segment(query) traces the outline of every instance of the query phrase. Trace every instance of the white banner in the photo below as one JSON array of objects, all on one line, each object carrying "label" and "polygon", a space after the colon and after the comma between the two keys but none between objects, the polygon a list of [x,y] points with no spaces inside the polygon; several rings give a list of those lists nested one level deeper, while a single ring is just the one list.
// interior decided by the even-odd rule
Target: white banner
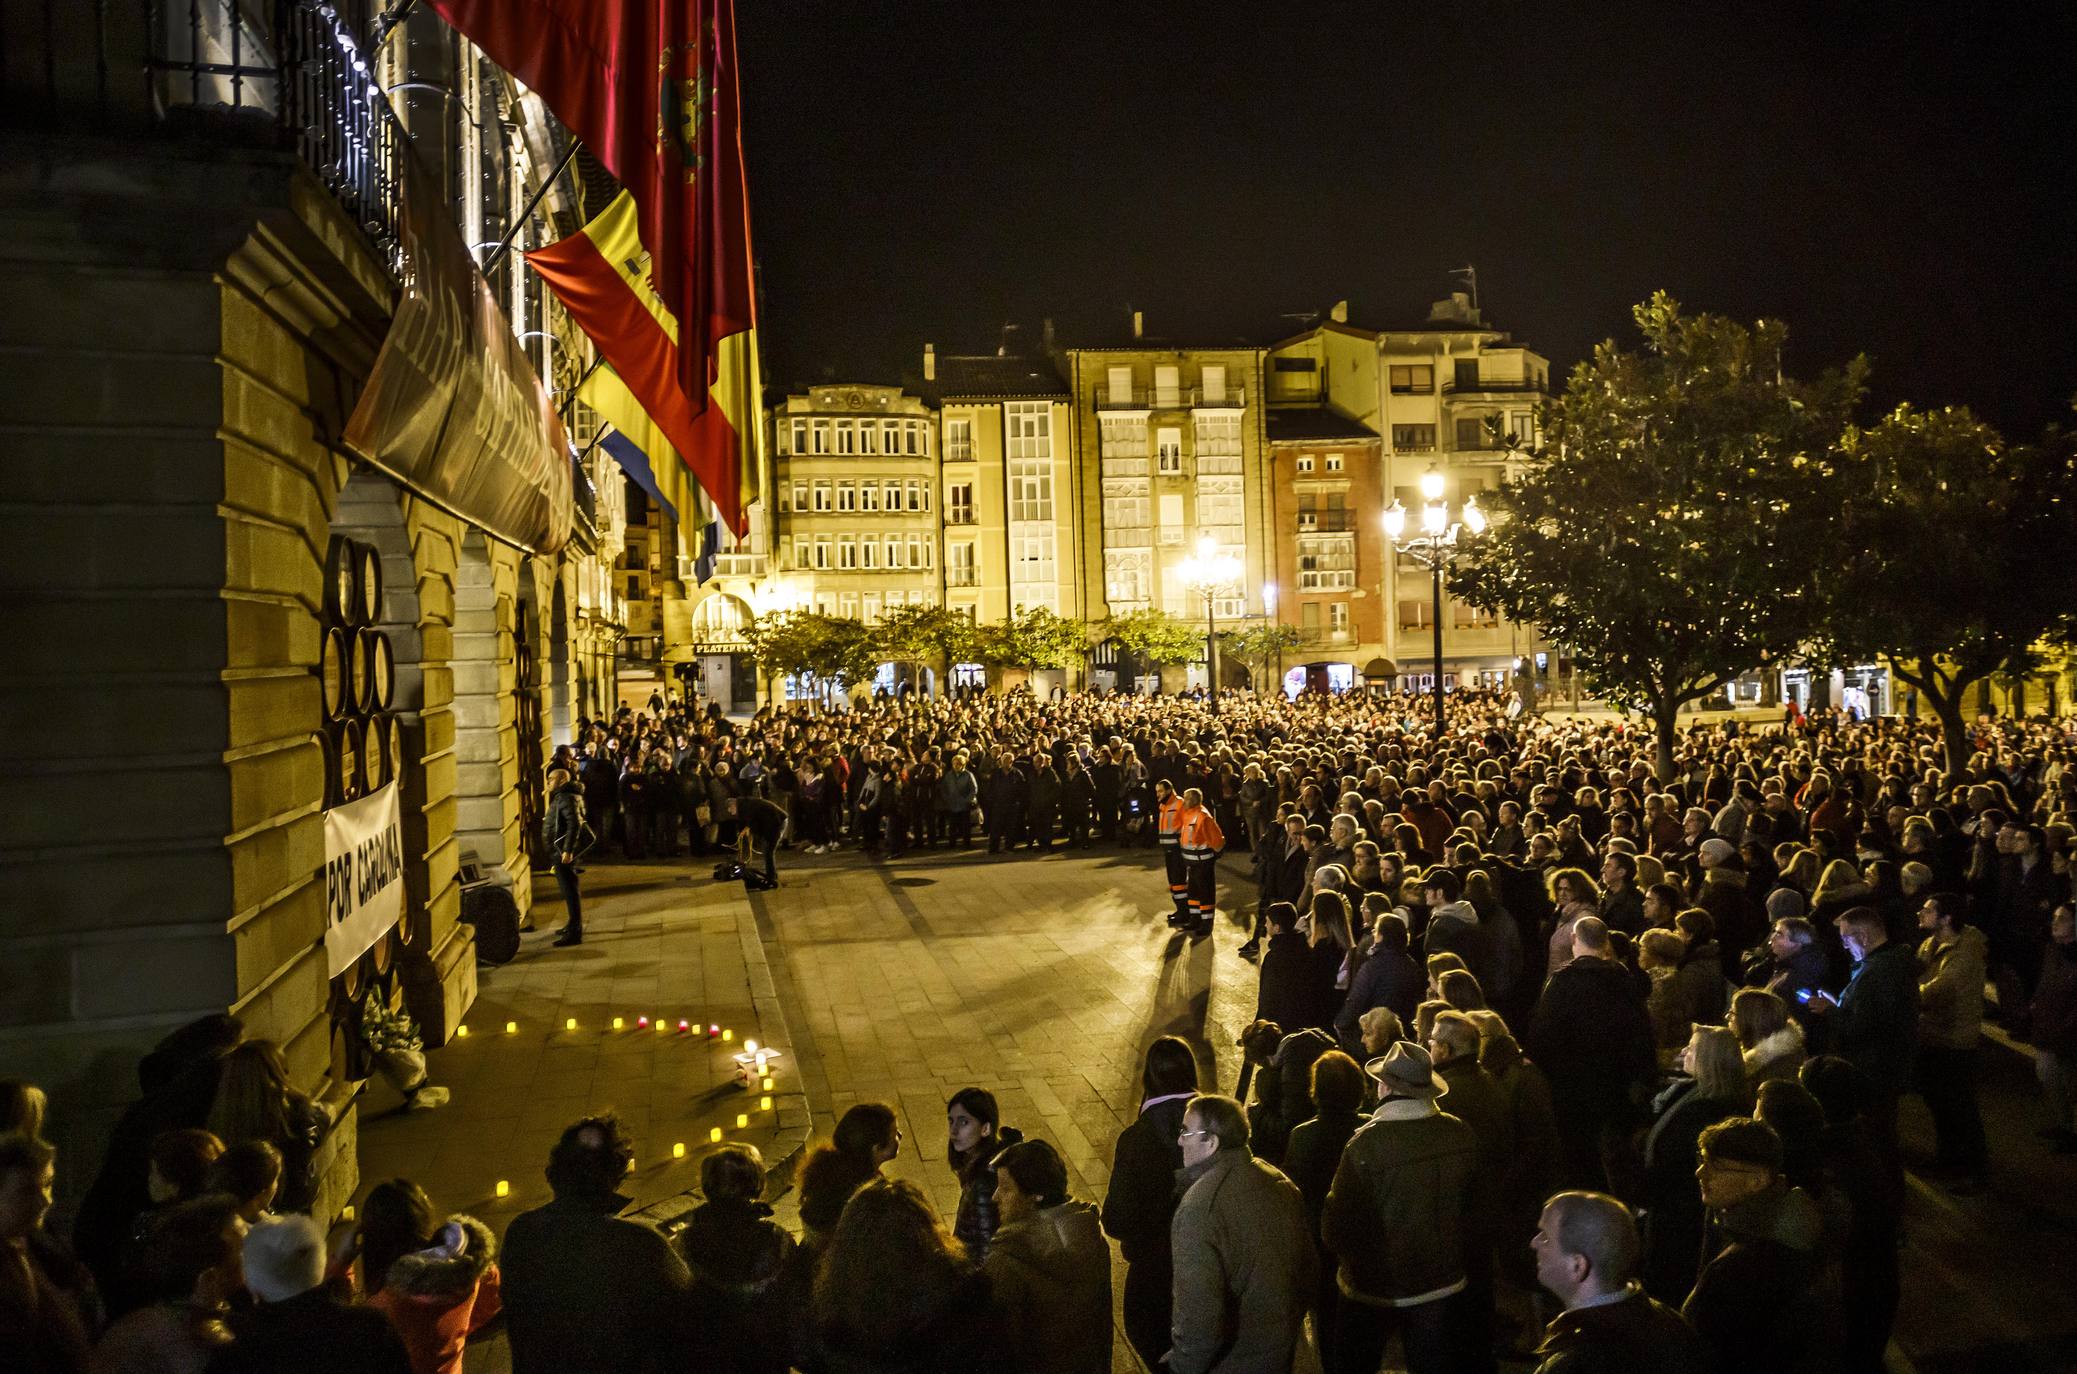
[{"label": "white banner", "polygon": [[399,922],[403,912],[404,881],[398,788],[394,781],[371,795],[325,812],[326,947],[330,976],[338,976]]}]

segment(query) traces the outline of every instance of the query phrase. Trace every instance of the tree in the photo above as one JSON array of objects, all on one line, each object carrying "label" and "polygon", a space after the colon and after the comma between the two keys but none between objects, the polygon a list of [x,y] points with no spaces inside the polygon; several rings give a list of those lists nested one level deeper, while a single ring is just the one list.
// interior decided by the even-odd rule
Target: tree
[{"label": "tree", "polygon": [[1261,669],[1258,680],[1273,689],[1280,679],[1282,663],[1285,656],[1307,645],[1310,639],[1300,628],[1282,623],[1263,622],[1226,635],[1226,652]]},{"label": "tree", "polygon": [[1470,546],[1451,587],[1473,604],[1543,626],[1554,640],[1569,645],[1588,684],[1615,705],[1647,714],[1655,725],[1659,776],[1671,777],[1677,713],[1760,663],[1763,654],[1788,652],[1810,638],[1821,608],[1813,589],[1819,551],[1836,547],[1839,481],[1836,443],[1864,389],[1865,359],[1802,384],[1783,374],[1784,325],[1764,319],[1750,328],[1712,314],[1688,316],[1662,291],[1633,310],[1645,347],[1631,352],[1604,341],[1542,412],[1542,447],[1523,455],[1523,471],[1497,493],[1494,525]]},{"label": "tree", "polygon": [[912,603],[889,609],[874,628],[873,637],[878,651],[884,659],[935,668],[942,682],[952,663],[966,660],[961,656],[970,650],[976,639],[975,623],[964,613],[943,607]]},{"label": "tree", "polygon": [[742,633],[750,648],[751,657],[770,696],[772,682],[779,677],[796,676],[807,669],[810,630],[804,621],[808,613],[796,611],[779,611],[754,616],[744,627]]},{"label": "tree", "polygon": [[854,687],[871,679],[880,661],[871,629],[855,618],[816,614],[805,616],[808,635],[807,670],[826,686],[832,685],[847,693]]},{"label": "tree", "polygon": [[1850,429],[1841,443],[1851,494],[1843,516],[1839,559],[1823,580],[1828,611],[1817,642],[1842,660],[1885,656],[1896,678],[1918,690],[1942,725],[1948,770],[1964,771],[1972,746],[1963,704],[1968,689],[1989,678],[2028,675],[2041,664],[2044,644],[2077,605],[2077,571],[2067,553],[2077,539],[2077,457],[2065,434],[2051,432],[2040,445],[2009,445],[1965,409],[1919,411],[1905,405],[1867,429]]},{"label": "tree", "polygon": [[1112,617],[1102,624],[1102,631],[1117,643],[1121,650],[1156,666],[1191,662],[1203,650],[1205,641],[1202,633],[1192,625],[1159,608],[1147,608]]},{"label": "tree", "polygon": [[1018,607],[1005,623],[981,631],[980,644],[982,660],[995,666],[1030,669],[1065,668],[1080,662],[1087,649],[1088,629],[1083,621],[1061,616],[1044,607]]}]

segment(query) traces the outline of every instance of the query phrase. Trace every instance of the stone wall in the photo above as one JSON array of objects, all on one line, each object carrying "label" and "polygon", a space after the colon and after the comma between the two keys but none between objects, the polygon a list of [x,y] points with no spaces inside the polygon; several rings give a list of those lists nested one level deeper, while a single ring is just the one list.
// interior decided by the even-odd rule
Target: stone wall
[{"label": "stone wall", "polygon": [[[135,1093],[135,1059],[159,1037],[198,1014],[228,1009],[283,1046],[299,1086],[330,1093],[341,1112],[321,1208],[335,1207],[354,1185],[352,1084],[331,1082],[330,982],[322,942],[323,772],[318,664],[325,552],[335,530],[377,545],[386,583],[380,622],[397,650],[411,943],[431,975],[432,1000],[412,1003],[434,1045],[443,1042],[474,993],[473,938],[460,918],[459,864],[466,842],[510,879],[523,914],[533,897],[520,826],[512,637],[522,597],[543,616],[575,605],[564,561],[531,559],[357,464],[338,439],[386,327],[391,286],[357,230],[292,160],[204,145],[67,143],[0,160],[1,340],[11,366],[0,409],[10,440],[9,482],[0,494],[0,627],[11,647],[0,685],[1,775],[18,803],[0,812],[0,1075],[24,1075],[51,1090],[63,1192],[74,1197],[90,1178],[114,1116]],[[581,637],[542,625],[536,643],[575,658]]]}]

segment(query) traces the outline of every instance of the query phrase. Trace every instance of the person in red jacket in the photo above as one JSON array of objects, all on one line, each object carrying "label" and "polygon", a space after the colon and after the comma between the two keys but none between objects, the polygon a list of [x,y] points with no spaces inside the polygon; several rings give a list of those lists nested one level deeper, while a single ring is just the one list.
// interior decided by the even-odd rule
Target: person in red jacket
[{"label": "person in red jacket", "polygon": [[1192,787],[1183,794],[1184,808],[1177,833],[1180,851],[1186,873],[1186,893],[1187,911],[1184,925],[1195,939],[1211,934],[1216,905],[1215,866],[1217,857],[1224,844],[1224,836],[1211,810],[1204,806],[1201,790]]}]

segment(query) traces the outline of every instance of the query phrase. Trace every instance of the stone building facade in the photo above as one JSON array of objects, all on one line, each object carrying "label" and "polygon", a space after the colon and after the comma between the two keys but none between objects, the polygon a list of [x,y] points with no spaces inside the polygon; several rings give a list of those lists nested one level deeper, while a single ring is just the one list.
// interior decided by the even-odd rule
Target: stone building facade
[{"label": "stone building facade", "polygon": [[[353,1189],[356,1087],[367,1071],[347,1004],[379,994],[409,1007],[431,1047],[444,1042],[476,991],[472,928],[461,920],[467,873],[506,886],[522,914],[531,906],[530,823],[538,811],[539,759],[610,694],[614,613],[601,573],[618,551],[618,478],[597,461],[572,473],[574,535],[557,549],[520,547],[465,510],[375,468],[341,437],[398,301],[396,262],[377,182],[318,163],[261,74],[304,56],[293,45],[346,41],[317,31],[269,32],[242,7],[199,6],[175,45],[134,14],[97,32],[59,24],[50,58],[8,67],[13,130],[0,154],[1,291],[0,336],[12,364],[0,411],[11,438],[10,483],[0,505],[0,618],[17,649],[0,689],[11,745],[0,771],[23,804],[1,821],[0,1070],[47,1086],[68,1190],[89,1179],[112,1119],[135,1094],[138,1054],[197,1014],[229,1011],[282,1048],[295,1084],[333,1106],[320,1215]],[[331,977],[324,947],[328,740],[321,676],[328,550],[341,535],[375,549],[382,592],[368,619],[390,642],[401,754],[383,765],[399,782],[406,892],[403,920],[343,976]],[[509,216],[549,167],[546,117],[427,14],[394,47],[397,64],[444,52],[458,82],[500,103],[490,143],[466,148],[472,177],[500,159],[491,200]],[[503,302],[542,337],[529,351],[542,371],[582,367],[581,344],[545,304],[515,288]],[[177,80],[174,64],[226,51],[233,23],[247,77]],[[521,244],[574,224],[580,207],[563,192],[545,197]],[[394,118],[359,87],[333,95],[386,129]],[[126,66],[156,73],[155,94],[100,75]]]}]

